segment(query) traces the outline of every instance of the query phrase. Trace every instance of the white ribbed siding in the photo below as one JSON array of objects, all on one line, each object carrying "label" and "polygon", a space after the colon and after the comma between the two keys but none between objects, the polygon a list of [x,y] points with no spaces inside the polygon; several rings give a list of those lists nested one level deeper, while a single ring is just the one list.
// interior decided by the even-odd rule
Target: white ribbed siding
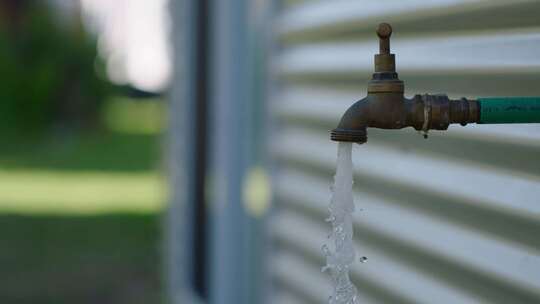
[{"label": "white ribbed siding", "polygon": [[[365,1],[325,0],[321,1],[285,1],[275,20],[277,50],[272,59],[274,81],[278,84],[271,100],[275,130],[271,145],[276,169],[275,179],[276,205],[270,228],[273,241],[272,269],[274,303],[325,303],[330,291],[328,276],[319,271],[324,262],[320,247],[330,227],[324,221],[330,195],[329,188],[335,168],[336,144],[329,141],[329,130],[335,126],[344,110],[366,94],[366,83],[373,71],[373,56],[378,50],[374,29],[379,22],[390,22],[394,28],[391,45],[400,78],[405,81],[406,95],[429,93],[446,93],[453,97],[540,95],[540,1],[470,1],[450,0],[428,1]],[[354,148],[356,204],[355,237],[359,253],[368,257],[368,262],[355,264],[352,276],[358,287],[364,303],[540,303],[540,127],[536,125],[470,125],[466,127],[455,126],[444,132],[432,132],[426,141],[413,130],[387,131],[368,129],[368,143]]]}]

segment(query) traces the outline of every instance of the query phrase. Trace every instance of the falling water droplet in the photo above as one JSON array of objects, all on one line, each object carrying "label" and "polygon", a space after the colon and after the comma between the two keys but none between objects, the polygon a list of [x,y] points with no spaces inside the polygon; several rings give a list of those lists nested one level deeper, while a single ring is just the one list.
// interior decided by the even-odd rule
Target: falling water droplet
[{"label": "falling water droplet", "polygon": [[334,216],[330,216],[324,220],[327,222],[332,222],[336,220],[336,218]]},{"label": "falling water droplet", "polygon": [[366,256],[362,256],[360,259],[360,262],[365,263],[369,260],[368,259]]},{"label": "falling water droplet", "polygon": [[327,256],[331,255],[331,252],[329,248],[325,243],[321,248],[321,249],[325,256]]}]

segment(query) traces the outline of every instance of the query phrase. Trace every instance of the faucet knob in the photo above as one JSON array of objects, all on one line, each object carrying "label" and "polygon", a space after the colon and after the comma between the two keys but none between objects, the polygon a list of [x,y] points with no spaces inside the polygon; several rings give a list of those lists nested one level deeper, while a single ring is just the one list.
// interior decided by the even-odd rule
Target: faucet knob
[{"label": "faucet knob", "polygon": [[395,65],[395,55],[390,53],[390,37],[392,33],[392,28],[390,24],[386,23],[379,23],[376,33],[379,38],[379,53],[374,56],[374,72],[372,79],[368,85],[368,93],[398,93],[403,94],[404,90],[404,86],[403,81],[399,80]]},{"label": "faucet knob", "polygon": [[380,54],[390,54],[390,37],[392,33],[392,28],[390,24],[386,23],[380,23],[378,27],[376,32],[379,38],[380,38],[379,42]]}]

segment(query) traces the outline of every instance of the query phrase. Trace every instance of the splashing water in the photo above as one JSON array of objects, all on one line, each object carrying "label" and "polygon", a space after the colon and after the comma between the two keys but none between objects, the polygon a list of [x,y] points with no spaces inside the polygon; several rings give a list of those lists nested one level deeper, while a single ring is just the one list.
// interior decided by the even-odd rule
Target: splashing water
[{"label": "splashing water", "polygon": [[[352,212],[355,210],[352,193],[352,161],[351,157],[352,149],[352,143],[340,142],[338,146],[337,168],[332,189],[332,198],[329,207],[330,217],[326,220],[332,224],[332,231],[328,238],[327,242],[322,246],[322,250],[326,257],[326,266],[322,267],[322,271],[330,271],[333,283],[333,292],[329,299],[329,304],[357,304],[357,289],[350,280],[349,275],[349,267],[355,261],[356,253],[353,244]],[[362,262],[368,259],[362,256]]]}]

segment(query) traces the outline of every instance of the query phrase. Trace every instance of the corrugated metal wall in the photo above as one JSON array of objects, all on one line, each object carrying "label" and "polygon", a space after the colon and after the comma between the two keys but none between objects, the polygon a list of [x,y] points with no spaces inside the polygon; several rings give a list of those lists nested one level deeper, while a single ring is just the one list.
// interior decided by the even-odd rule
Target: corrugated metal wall
[{"label": "corrugated metal wall", "polygon": [[[276,204],[271,226],[273,245],[271,264],[274,303],[325,303],[330,292],[328,275],[319,271],[324,262],[320,248],[331,227],[324,221],[330,196],[329,186],[335,170],[336,144],[329,141],[329,134],[348,105],[365,96],[367,82],[373,70],[373,56],[378,50],[375,28],[380,21],[390,22],[394,28],[391,44],[400,78],[405,81],[407,97],[417,93],[446,93],[454,98],[483,96],[540,95],[540,1],[463,1],[459,0],[403,1],[326,0],[322,1],[284,1],[275,19],[276,50],[272,59],[275,86],[271,103],[275,129],[271,144],[276,168],[274,180]],[[355,263],[351,275],[359,289],[361,303],[540,303],[540,127],[533,125],[470,125],[453,127],[447,132],[431,132],[427,141],[413,130],[392,131],[368,130],[369,142],[354,149],[356,203],[355,238],[359,255],[368,257],[368,263]]]}]

